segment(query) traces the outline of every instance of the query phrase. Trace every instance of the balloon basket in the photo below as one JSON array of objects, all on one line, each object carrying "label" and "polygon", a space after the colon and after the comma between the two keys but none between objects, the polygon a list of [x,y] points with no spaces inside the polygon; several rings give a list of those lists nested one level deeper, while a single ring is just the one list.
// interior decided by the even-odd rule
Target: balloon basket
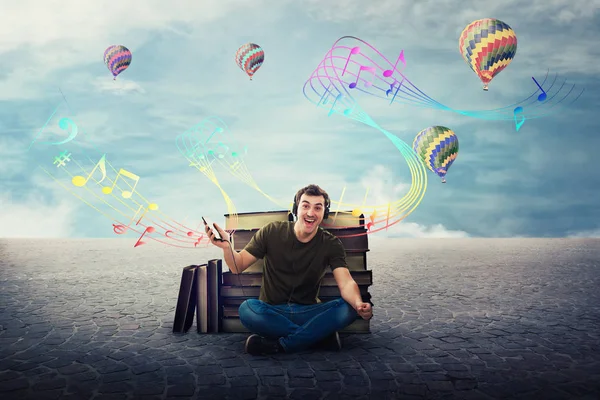
[{"label": "balloon basket", "polygon": [[488,85],[486,84],[483,85],[483,90],[486,91],[488,91]]}]

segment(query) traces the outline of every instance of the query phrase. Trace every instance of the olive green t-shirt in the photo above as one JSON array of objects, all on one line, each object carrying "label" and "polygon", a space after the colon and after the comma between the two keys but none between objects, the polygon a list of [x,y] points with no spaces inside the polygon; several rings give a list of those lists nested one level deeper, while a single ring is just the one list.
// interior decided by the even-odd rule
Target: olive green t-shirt
[{"label": "olive green t-shirt", "polygon": [[309,242],[303,243],[298,240],[294,232],[294,222],[286,221],[278,221],[269,223],[257,231],[249,243],[245,246],[245,250],[259,259],[264,259],[264,265],[262,282],[259,299],[270,304],[284,304],[288,303],[307,304],[321,303],[318,297],[321,282],[329,265],[332,270],[339,267],[347,267],[345,257],[346,253],[341,240],[319,226],[318,232]]}]

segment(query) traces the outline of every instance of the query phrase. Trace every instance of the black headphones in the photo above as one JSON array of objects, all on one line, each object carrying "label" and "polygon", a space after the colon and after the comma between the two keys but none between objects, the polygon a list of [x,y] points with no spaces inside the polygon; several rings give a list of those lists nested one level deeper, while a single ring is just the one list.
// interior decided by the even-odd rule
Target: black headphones
[{"label": "black headphones", "polygon": [[[324,220],[328,219],[329,214],[330,210],[330,201],[327,199],[326,201],[324,214],[323,219]],[[292,213],[293,215],[297,217],[298,206],[297,201],[297,196],[295,195],[293,204]]]}]

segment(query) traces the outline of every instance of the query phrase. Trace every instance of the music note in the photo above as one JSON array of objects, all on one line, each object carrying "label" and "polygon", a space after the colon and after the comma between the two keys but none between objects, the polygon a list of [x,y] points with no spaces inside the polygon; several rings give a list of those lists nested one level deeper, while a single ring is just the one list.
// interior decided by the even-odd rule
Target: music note
[{"label": "music note", "polygon": [[[113,224],[113,229],[116,234],[123,234],[129,230],[133,221],[143,207],[141,204],[140,206],[126,226],[121,224]],[[155,203],[150,203],[136,223],[138,225],[145,214],[150,210],[156,210],[160,207]],[[166,237],[168,235],[165,233]]]},{"label": "music note", "polygon": [[399,61],[401,60],[404,65],[405,68],[406,66],[406,62],[404,56],[403,50],[402,50],[392,70],[386,70],[383,72],[383,76],[385,77],[389,77],[393,74],[393,70],[395,70],[397,66]]},{"label": "music note", "polygon": [[116,234],[125,234],[128,229],[129,228],[121,224],[111,224],[113,225],[113,229]]},{"label": "music note", "polygon": [[343,112],[343,113],[345,116],[349,116],[353,111],[356,106],[356,104],[355,102],[351,108],[346,108]]},{"label": "music note", "polygon": [[[200,161],[191,161],[189,165],[190,166],[198,166],[200,165]],[[199,159],[201,160],[205,158],[204,155],[199,155],[198,158]]]},{"label": "music note", "polygon": [[344,68],[342,72],[342,76],[343,76],[345,72],[350,59],[352,55],[358,54],[360,53],[360,49],[359,47],[356,47],[352,48],[348,57]]},{"label": "music note", "polygon": [[335,99],[333,104],[332,105],[328,114],[329,117],[333,112],[334,110],[334,108],[338,100],[342,99],[343,95],[342,94],[338,94]]},{"label": "music note", "polygon": [[332,93],[328,90],[331,86],[331,84],[330,83],[321,97],[318,103],[317,102],[317,107],[322,104],[324,105],[328,103],[329,95]]},{"label": "music note", "polygon": [[122,198],[130,198],[137,185],[139,181],[140,177],[132,173],[121,168],[111,187],[105,187],[101,189],[104,194],[111,194],[120,176],[122,175],[135,181],[135,182],[131,191],[122,190]]},{"label": "music note", "polygon": [[542,92],[538,97],[538,101],[542,102],[543,101],[547,98],[547,94],[546,93],[543,89],[535,79],[536,78],[532,77],[533,80]]},{"label": "music note", "polygon": [[514,119],[515,123],[516,131],[518,131],[525,121],[526,118],[524,116],[520,116],[522,117],[522,121],[521,122],[517,122],[517,115],[518,113],[522,113],[524,112],[522,107],[521,106],[514,108]]},{"label": "music note", "polygon": [[386,231],[388,230],[389,224],[390,211],[391,207],[391,203],[388,203],[387,217],[386,224]]},{"label": "music note", "polygon": [[[404,80],[404,78],[400,81],[396,90],[393,97],[390,102],[390,106],[392,104],[397,94],[401,87]],[[390,94],[393,87],[393,86],[394,85],[390,86],[390,90],[386,91],[386,96],[389,95],[389,92]],[[394,84],[399,82],[397,82],[396,79]]]},{"label": "music note", "polygon": [[[237,152],[233,151],[235,152],[232,152],[232,157],[238,157],[240,156]],[[244,149],[244,154],[247,154],[247,146],[245,146]]]},{"label": "music note", "polygon": [[205,142],[206,144],[209,141],[216,132],[222,133],[223,131],[224,130],[220,127],[217,127],[211,134]]},{"label": "music note", "polygon": [[86,179],[82,176],[74,176],[72,179],[72,184],[78,187],[82,187],[86,185],[90,178],[97,168],[100,168],[102,175],[102,179],[96,183],[101,183],[106,177],[105,155],[103,155],[99,161],[94,167]]},{"label": "music note", "polygon": [[155,232],[155,228],[151,226],[150,226],[148,227],[147,227],[138,240],[134,246],[135,247],[145,244],[146,244],[146,242],[142,242],[141,240],[146,233],[151,233]]},{"label": "music note", "polygon": [[217,145],[217,150],[219,147],[219,146],[224,148],[224,151],[225,152],[223,153],[218,152],[218,156],[219,158],[223,158],[225,157],[225,153],[228,153],[229,149],[229,147],[228,146],[223,144],[224,143],[219,142]]},{"label": "music note", "polygon": [[[202,143],[199,142],[195,144],[186,154],[187,157],[191,157],[195,156],[197,151],[200,147],[204,147]],[[200,151],[200,158],[204,157],[203,156],[202,151]]]},{"label": "music note", "polygon": [[374,225],[374,221],[376,216],[376,210],[374,210],[374,212],[370,215],[369,219],[370,217],[371,222],[368,223],[366,228],[368,229],[366,230],[370,230],[373,225]]},{"label": "music note", "polygon": [[61,129],[66,131],[70,129],[69,136],[65,139],[61,141],[55,142],[42,142],[42,144],[56,145],[60,145],[68,142],[72,140],[77,136],[78,132],[78,128],[74,121],[69,118],[64,117],[59,120],[58,125]]},{"label": "music note", "polygon": [[[155,203],[150,203],[142,215],[136,223],[137,226],[141,220],[146,213],[151,210],[154,211],[158,209],[159,208],[157,204]],[[132,219],[138,214],[143,207],[143,205],[140,205],[140,206],[134,215],[134,216]]]},{"label": "music note", "polygon": [[359,72],[357,76],[356,81],[349,84],[349,88],[354,89],[357,85],[358,81],[360,77],[360,75],[363,70],[368,71],[373,73],[372,78],[371,76],[371,81],[367,81],[365,82],[365,86],[369,87],[373,84],[373,80],[375,75],[375,67],[371,66],[372,67],[362,66],[361,64]]},{"label": "music note", "polygon": [[194,244],[194,247],[197,247],[198,243],[199,245],[201,241],[202,240],[204,236],[203,234],[201,235],[200,236]]},{"label": "music note", "polygon": [[236,161],[235,163],[230,166],[231,170],[235,172],[240,166],[241,166],[239,161]]},{"label": "music note", "polygon": [[172,233],[173,231],[172,230],[168,230],[165,232],[165,236],[171,238],[172,238],[172,237],[168,235],[170,231]]}]

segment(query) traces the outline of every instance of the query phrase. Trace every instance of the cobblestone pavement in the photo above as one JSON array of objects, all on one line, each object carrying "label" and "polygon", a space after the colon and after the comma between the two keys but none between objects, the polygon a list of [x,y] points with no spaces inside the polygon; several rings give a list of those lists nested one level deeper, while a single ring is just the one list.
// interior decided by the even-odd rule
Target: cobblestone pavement
[{"label": "cobblestone pavement", "polygon": [[211,399],[334,399],[341,398],[376,399],[449,398],[472,399],[508,398],[527,399],[600,399],[600,239],[422,240],[374,238],[367,260],[374,273],[373,299],[375,313],[370,334],[343,335],[344,350],[336,353],[316,351],[256,358],[243,353],[244,334],[199,335],[195,331],[179,336],[171,332],[182,267],[220,256],[216,248],[188,251],[151,244],[133,249],[132,240],[36,240],[0,239],[0,399],[155,399],[188,398]]}]

